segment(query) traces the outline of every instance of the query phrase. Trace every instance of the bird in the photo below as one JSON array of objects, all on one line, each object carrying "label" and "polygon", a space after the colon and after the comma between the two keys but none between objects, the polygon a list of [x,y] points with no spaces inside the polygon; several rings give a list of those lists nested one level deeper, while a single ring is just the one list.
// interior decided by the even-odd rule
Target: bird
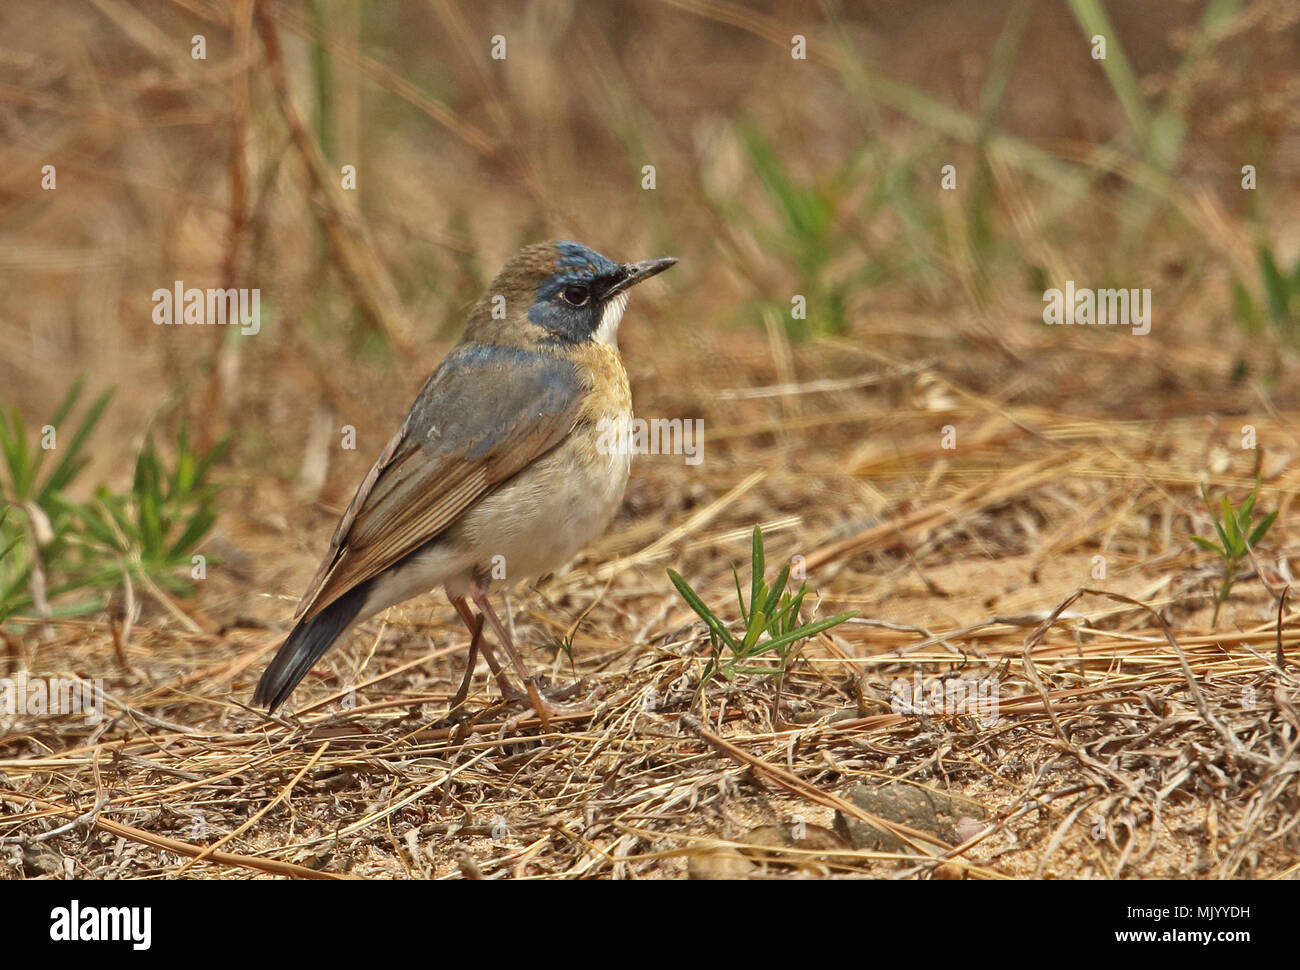
[{"label": "bird", "polygon": [[[527,700],[546,726],[553,707],[542,696],[487,595],[496,581],[504,588],[554,572],[604,531],[620,507],[630,474],[631,448],[609,446],[611,427],[626,427],[632,416],[629,380],[618,350],[618,331],[632,287],[676,264],[673,257],[619,263],[578,242],[558,240],[526,246],[509,260],[469,313],[462,338],[427,378],[403,422],[364,477],[334,531],[325,556],[295,611],[293,627],[257,683],[252,703],[273,713],[290,695],[320,657],[352,628],[392,606],[441,586],[471,633],[469,670],[453,707],[463,700],[480,645],[506,700]],[[516,691],[481,634],[485,617],[527,693]],[[481,610],[475,617],[467,598]]]}]

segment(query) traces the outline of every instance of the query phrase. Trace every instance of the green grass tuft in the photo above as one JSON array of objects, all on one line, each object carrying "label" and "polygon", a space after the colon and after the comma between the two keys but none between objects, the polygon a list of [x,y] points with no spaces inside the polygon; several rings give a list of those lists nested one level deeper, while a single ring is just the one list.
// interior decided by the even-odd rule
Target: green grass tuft
[{"label": "green grass tuft", "polygon": [[826,619],[805,623],[800,622],[800,612],[806,593],[806,583],[793,594],[786,590],[791,566],[785,564],[770,587],[765,582],[765,561],[762,533],[757,524],[753,530],[750,590],[747,603],[738,573],[733,569],[743,628],[734,636],[682,576],[672,569],[666,570],[671,582],[685,601],[704,621],[709,632],[711,655],[701,678],[700,692],[717,673],[730,682],[740,675],[759,675],[772,678],[780,689],[789,661],[799,643],[855,616],[856,612],[845,612]]},{"label": "green grass tuft", "polygon": [[1241,565],[1249,556],[1252,549],[1262,540],[1277,517],[1279,511],[1275,510],[1256,523],[1252,521],[1259,488],[1259,482],[1238,508],[1233,509],[1227,495],[1222,495],[1218,508],[1203,488],[1202,495],[1210,512],[1219,541],[1196,535],[1190,537],[1193,542],[1203,549],[1219,556],[1223,564],[1224,578],[1216,597],[1212,625],[1217,622],[1220,609],[1237,579]]}]

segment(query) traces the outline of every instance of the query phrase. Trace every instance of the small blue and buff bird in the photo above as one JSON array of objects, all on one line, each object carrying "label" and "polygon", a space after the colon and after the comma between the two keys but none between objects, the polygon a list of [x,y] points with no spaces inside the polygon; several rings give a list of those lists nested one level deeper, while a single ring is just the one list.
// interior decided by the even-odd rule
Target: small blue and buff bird
[{"label": "small blue and buff bird", "polygon": [[[560,241],[528,246],[509,261],[470,314],[462,339],[427,380],[403,423],[365,477],[336,528],[327,553],[296,612],[296,624],[259,681],[253,702],[273,710],[283,703],[323,653],[351,627],[406,599],[442,586],[478,643],[482,620],[473,615],[465,596],[474,601],[497,635],[535,710],[545,721],[547,707],[486,595],[490,582],[503,568],[510,586],[561,567],[607,526],[621,504],[630,469],[630,452],[599,446],[610,423],[631,420],[631,400],[627,376],[617,350],[617,332],[632,286],[674,265],[672,257],[619,264],[576,242]],[[485,643],[484,652],[508,700],[520,699]]]}]

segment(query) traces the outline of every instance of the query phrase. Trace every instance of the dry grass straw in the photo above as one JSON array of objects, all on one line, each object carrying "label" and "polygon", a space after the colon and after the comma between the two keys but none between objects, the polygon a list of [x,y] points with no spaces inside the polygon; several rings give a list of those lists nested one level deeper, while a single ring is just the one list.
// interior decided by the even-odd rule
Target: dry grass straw
[{"label": "dry grass straw", "polygon": [[[560,717],[549,734],[497,704],[482,670],[463,709],[448,713],[467,639],[448,609],[399,611],[347,645],[301,688],[293,713],[267,720],[241,704],[277,637],[243,631],[194,635],[137,625],[124,651],[125,668],[105,672],[108,718],[96,726],[71,718],[19,719],[3,738],[0,840],[31,869],[66,859],[81,873],[211,877],[251,871],[274,875],[640,877],[678,873],[687,858],[746,844],[757,873],[906,876],[956,861],[969,877],[1072,874],[1280,875],[1295,864],[1297,811],[1296,614],[1269,606],[1265,586],[1242,582],[1231,628],[1204,630],[1212,570],[1174,534],[1162,548],[1160,505],[1191,522],[1189,451],[1174,430],[1155,464],[1149,434],[1095,419],[1083,421],[1042,413],[1011,415],[1001,453],[1021,449],[1020,463],[987,469],[977,447],[926,485],[930,497],[841,539],[828,524],[804,554],[830,611],[850,601],[866,615],[808,644],[793,664],[777,709],[772,684],[758,677],[710,684],[701,713],[695,690],[704,660],[700,632],[657,572],[661,552],[688,570],[711,603],[727,603],[730,578],[706,529],[743,555],[743,528],[766,504],[750,474],[715,502],[673,520],[650,510],[644,522],[667,541],[629,541],[640,522],[608,537],[589,562],[522,598],[515,622],[528,643],[573,634],[573,670],[559,651],[548,674],[593,702],[592,713]],[[917,568],[997,569],[994,524],[1026,517],[1054,523],[1036,569],[1071,559],[1082,572],[1107,534],[1121,581],[1095,584],[1012,616],[995,611],[961,625],[897,624],[871,610],[898,594]],[[848,782],[889,777],[968,794],[988,808],[988,821],[961,845],[864,812],[841,794]],[[983,727],[970,717],[890,711],[889,681],[915,676],[999,676],[997,723]],[[798,818],[827,827],[834,810],[894,830],[907,847],[902,854],[745,843],[746,831]],[[108,642],[98,623],[53,623],[29,665],[53,673],[99,670]],[[1062,513],[1065,482],[1096,499],[1068,501],[1077,523]],[[868,587],[844,582],[874,556]],[[1266,485],[1265,497],[1289,491],[1290,470]],[[669,469],[642,461],[651,485]],[[1261,550],[1260,564],[1273,571],[1284,561]],[[970,418],[991,404],[970,393]],[[1068,442],[1040,458],[1042,440]],[[1267,620],[1244,619],[1257,606],[1274,614]],[[1117,590],[1149,587],[1143,600]]]},{"label": "dry grass straw", "polygon": [[[1182,215],[1139,272],[1161,282],[1160,317],[1149,338],[1030,325],[1042,306],[1013,273],[977,303],[968,239],[921,254],[958,298],[903,280],[849,306],[845,333],[795,344],[777,328],[733,325],[769,269],[784,300],[785,268],[763,260],[762,221],[730,225],[693,184],[649,197],[626,181],[650,153],[664,171],[729,183],[726,120],[751,109],[793,144],[854,158],[864,121],[898,159],[941,137],[959,148],[979,138],[977,117],[871,67],[868,28],[831,22],[813,35],[811,84],[728,59],[772,56],[787,70],[791,25],[722,0],[673,0],[644,21],[644,46],[698,60],[688,125],[674,99],[679,61],[620,56],[603,37],[571,45],[536,22],[531,37],[561,65],[624,84],[566,84],[543,57],[507,91],[476,75],[461,110],[352,41],[318,33],[291,4],[159,4],[158,24],[115,0],[94,4],[112,33],[111,80],[71,54],[54,75],[0,88],[7,107],[34,115],[0,180],[15,218],[0,244],[0,269],[23,274],[31,321],[0,321],[0,373],[29,377],[26,404],[40,412],[54,360],[150,389],[121,420],[134,436],[172,393],[178,414],[242,432],[244,463],[231,471],[221,538],[231,559],[192,600],[129,620],[52,621],[0,636],[0,673],[104,680],[107,718],[0,716],[0,872],[30,877],[650,878],[679,876],[708,857],[737,852],[751,877],[1285,877],[1300,869],[1296,613],[1287,607],[1300,404],[1290,356],[1237,338],[1226,304],[1227,270],[1249,269],[1252,236],[1209,190],[1179,191],[1104,146],[997,134],[983,148],[1008,211],[1001,231],[1051,278],[1101,271],[1112,226],[1102,175],[1143,183]],[[640,413],[705,420],[707,459],[694,470],[669,457],[638,457],[624,512],[573,568],[511,598],[517,635],[533,665],[593,707],[542,726],[501,705],[485,669],[453,710],[469,639],[451,609],[434,598],[403,604],[333,649],[274,719],[244,706],[333,523],[377,447],[319,470],[321,499],[294,491],[307,425],[302,402],[325,402],[367,441],[385,441],[417,384],[399,376],[431,364],[445,345],[413,325],[421,309],[456,312],[459,259],[496,257],[542,232],[650,250],[654,224],[685,249],[671,304],[649,283],[622,335]],[[697,688],[708,650],[701,629],[662,573],[671,564],[715,607],[732,602],[731,562],[742,562],[752,525],[763,524],[771,561],[799,558],[824,615],[855,608],[860,616],[801,648],[780,690],[756,676]],[[306,37],[414,113],[420,126],[393,114],[373,148],[365,223],[338,191],[292,79]],[[148,317],[148,292],[177,278],[268,286],[281,325],[260,335],[257,354],[174,342],[148,323],[119,342],[101,336]],[[1242,493],[1261,477],[1260,507],[1282,513],[1212,629],[1216,566],[1187,539],[1210,530],[1197,485]],[[878,816],[847,799],[851,783],[888,781],[967,796],[985,810],[949,835]],[[997,677],[998,719],[892,710],[895,680]],[[852,245],[893,267],[913,262],[890,212],[858,220],[844,201]],[[894,833],[901,850],[851,849],[829,835],[836,811]],[[201,72],[169,38],[190,34],[193,18],[231,35]],[[58,153],[60,193],[38,216],[20,177]],[[386,364],[362,356],[348,324],[353,306],[397,354]],[[1099,126],[1110,96],[1080,82],[1075,131]],[[429,15],[468,45],[459,8],[435,3]],[[733,179],[741,209],[771,209],[752,183]],[[633,116],[640,141],[622,146],[601,130]],[[771,827],[808,826],[823,842],[771,839]],[[66,329],[68,347],[45,353],[34,335]],[[661,117],[632,88],[666,92]],[[192,372],[210,374],[206,395],[187,394]],[[951,206],[944,233],[970,234]],[[118,210],[104,199],[132,193],[144,200]],[[1242,425],[1254,427],[1259,448],[1241,448]]]}]

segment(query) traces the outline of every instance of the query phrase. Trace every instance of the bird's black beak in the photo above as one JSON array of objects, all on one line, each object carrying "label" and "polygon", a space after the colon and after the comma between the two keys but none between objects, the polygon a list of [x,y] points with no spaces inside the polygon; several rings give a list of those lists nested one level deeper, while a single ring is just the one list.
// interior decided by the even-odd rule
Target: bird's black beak
[{"label": "bird's black beak", "polygon": [[674,258],[668,257],[623,264],[624,277],[612,287],[606,296],[611,296],[623,291],[640,282],[666,270],[678,261]]}]

